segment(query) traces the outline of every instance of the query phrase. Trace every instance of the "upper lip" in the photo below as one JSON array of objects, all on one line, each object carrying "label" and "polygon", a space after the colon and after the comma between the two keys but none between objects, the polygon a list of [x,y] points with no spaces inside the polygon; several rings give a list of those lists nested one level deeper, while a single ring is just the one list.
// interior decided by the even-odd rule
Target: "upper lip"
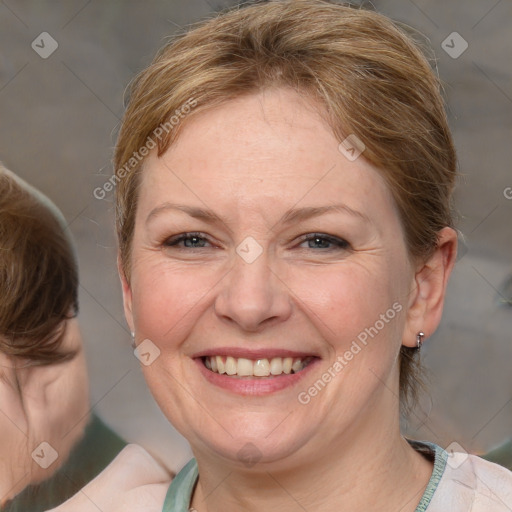
[{"label": "upper lip", "polygon": [[264,359],[270,359],[278,357],[283,358],[289,357],[294,358],[319,357],[318,355],[312,352],[298,351],[271,348],[267,349],[251,349],[235,347],[219,347],[206,349],[193,354],[191,357],[196,358],[216,356],[230,356],[236,358],[244,358],[253,360]]}]

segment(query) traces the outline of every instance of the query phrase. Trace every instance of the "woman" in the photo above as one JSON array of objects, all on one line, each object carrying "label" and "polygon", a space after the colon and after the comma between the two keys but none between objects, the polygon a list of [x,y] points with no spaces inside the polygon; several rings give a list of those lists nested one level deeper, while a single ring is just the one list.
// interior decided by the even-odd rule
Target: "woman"
[{"label": "woman", "polygon": [[0,165],[0,410],[0,511],[38,512],[59,504],[68,499],[102,470],[126,444],[90,411],[87,374],[82,339],[76,317],[78,309],[78,273],[74,247],[61,212],[47,198]]},{"label": "woman", "polygon": [[[450,211],[457,162],[436,78],[424,56],[410,38],[382,15],[314,0],[267,2],[233,11],[202,24],[162,49],[134,83],[116,148],[118,258],[127,320],[134,335],[148,385],[167,418],[189,440],[195,457],[171,483],[149,489],[143,481],[135,494],[151,496],[151,510],[180,511],[256,510],[445,511],[503,511],[512,509],[512,473],[466,453],[450,455],[437,445],[404,440],[399,431],[400,404],[406,406],[417,395],[420,346],[439,326],[448,279],[455,260],[457,241]],[[92,490],[115,501],[116,489],[106,479]]]}]

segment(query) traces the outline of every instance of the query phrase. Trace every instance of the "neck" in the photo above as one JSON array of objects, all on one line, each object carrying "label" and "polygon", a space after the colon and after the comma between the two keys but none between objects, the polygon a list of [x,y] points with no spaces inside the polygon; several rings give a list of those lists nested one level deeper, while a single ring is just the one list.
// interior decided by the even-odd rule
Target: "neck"
[{"label": "neck", "polygon": [[[0,353],[0,506],[14,497],[29,485],[39,483],[51,477],[59,467],[65,463],[73,447],[82,436],[86,425],[90,419],[87,389],[79,393],[70,393],[70,384],[82,365],[80,359],[59,365],[35,366],[22,369],[16,367],[17,361]],[[59,455],[48,467],[43,467],[48,455],[43,448],[39,448],[42,442],[47,442]],[[78,381],[77,386],[83,387],[84,382]],[[37,463],[40,458],[44,464]]]},{"label": "neck", "polygon": [[[7,451],[3,449],[0,452],[0,511],[4,504],[22,491],[25,487],[31,483],[30,465],[26,459],[25,455],[21,459],[18,452],[14,458],[12,453],[4,453]],[[26,449],[20,448],[24,455],[26,453]]]},{"label": "neck", "polygon": [[309,451],[305,445],[301,450],[304,454],[298,463],[298,454],[293,454],[294,460],[258,464],[250,469],[235,466],[197,455],[200,477],[192,502],[193,508],[200,512],[218,512],[235,509],[245,510],[249,512],[272,508],[284,512],[301,510],[311,510],[365,512],[369,509],[378,509],[383,512],[400,510],[404,512],[414,512],[427,485],[432,472],[432,464],[414,450],[400,434],[398,410],[392,409],[393,414],[389,414],[389,402],[382,409],[356,422],[352,426],[334,446],[331,442],[322,453],[318,449]]}]

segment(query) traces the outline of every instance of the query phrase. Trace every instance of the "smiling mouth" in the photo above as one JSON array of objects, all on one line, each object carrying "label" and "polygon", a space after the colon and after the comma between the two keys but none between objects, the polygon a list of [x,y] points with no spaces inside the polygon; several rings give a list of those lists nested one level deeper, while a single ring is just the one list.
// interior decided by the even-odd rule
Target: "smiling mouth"
[{"label": "smiling mouth", "polygon": [[236,358],[229,356],[206,356],[201,358],[204,365],[211,372],[236,378],[256,378],[277,377],[285,375],[300,373],[316,358],[312,356],[301,358],[283,357],[275,357],[270,359],[264,358],[253,360],[245,358]]}]

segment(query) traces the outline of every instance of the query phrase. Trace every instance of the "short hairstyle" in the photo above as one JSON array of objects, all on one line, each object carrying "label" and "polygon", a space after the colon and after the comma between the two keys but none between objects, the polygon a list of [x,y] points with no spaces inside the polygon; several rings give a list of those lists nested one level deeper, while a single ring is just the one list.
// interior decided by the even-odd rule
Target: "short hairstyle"
[{"label": "short hairstyle", "polygon": [[75,354],[61,349],[62,340],[66,330],[66,321],[78,313],[78,271],[72,243],[68,237],[57,209],[48,199],[13,175],[0,165],[0,351],[7,355],[25,359],[30,364],[48,364],[60,362],[70,358]]},{"label": "short hairstyle", "polygon": [[[378,13],[320,0],[286,0],[266,2],[232,10],[206,21],[171,41],[161,49],[150,66],[141,72],[131,85],[129,101],[119,134],[114,160],[116,176],[116,225],[122,270],[129,281],[131,249],[137,204],[139,179],[145,158],[135,158],[150,139],[160,155],[172,144],[189,118],[231,99],[273,87],[291,87],[299,93],[316,100],[339,142],[354,133],[365,145],[364,157],[379,169],[391,190],[400,216],[411,262],[426,261],[437,247],[439,230],[452,224],[451,200],[456,174],[456,156],[446,117],[439,80],[419,46],[406,32],[386,17]],[[401,347],[400,388],[403,404],[409,394],[416,400],[416,385],[419,368],[414,348]],[[165,135],[154,140],[155,130],[166,124]],[[181,115],[192,99],[196,106],[185,116]],[[173,118],[182,119],[178,124],[168,122]]]}]

